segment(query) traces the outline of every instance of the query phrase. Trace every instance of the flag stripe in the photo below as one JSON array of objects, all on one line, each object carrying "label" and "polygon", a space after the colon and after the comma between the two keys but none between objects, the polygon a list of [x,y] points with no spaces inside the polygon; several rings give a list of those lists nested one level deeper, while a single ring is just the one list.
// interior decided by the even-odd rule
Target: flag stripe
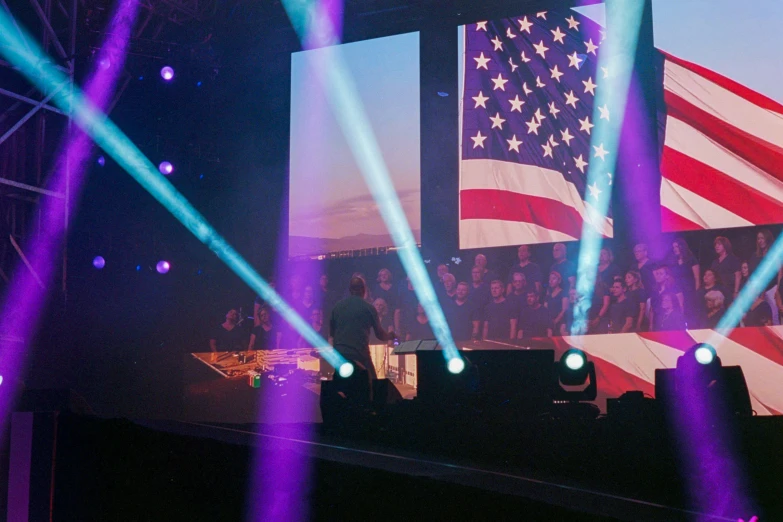
[{"label": "flag stripe", "polygon": [[[735,127],[726,121],[694,106],[670,92],[665,92],[665,98],[669,117],[674,118],[690,126],[696,131],[708,136],[716,145],[721,146],[740,158],[779,181],[783,179],[783,148],[754,135]],[[779,131],[783,136],[783,125]],[[783,192],[783,183],[780,190]]]},{"label": "flag stripe", "polygon": [[661,179],[661,202],[662,206],[692,222],[700,224],[704,228],[726,228],[748,226],[752,226],[752,223],[739,216],[727,210],[717,203],[707,199],[667,179]]},{"label": "flag stripe", "polygon": [[661,224],[663,232],[683,231],[700,230],[704,230],[704,227],[674,212],[665,206],[662,205],[661,210]]},{"label": "flag stripe", "polygon": [[537,224],[489,219],[469,219],[461,221],[459,232],[460,236],[460,247],[464,249],[505,246],[515,244],[549,243],[578,240],[579,236],[573,236],[549,229]]},{"label": "flag stripe", "polygon": [[677,65],[691,72],[724,89],[761,108],[783,115],[783,104],[778,102],[718,73],[694,63],[661,51],[666,59],[667,65]]},{"label": "flag stripe", "polygon": [[[664,147],[661,170],[668,180],[711,201],[720,201],[725,209],[753,223],[764,223],[783,222],[783,203],[711,167],[700,162],[689,156],[669,147]],[[710,179],[709,184],[704,183],[704,179]]]}]

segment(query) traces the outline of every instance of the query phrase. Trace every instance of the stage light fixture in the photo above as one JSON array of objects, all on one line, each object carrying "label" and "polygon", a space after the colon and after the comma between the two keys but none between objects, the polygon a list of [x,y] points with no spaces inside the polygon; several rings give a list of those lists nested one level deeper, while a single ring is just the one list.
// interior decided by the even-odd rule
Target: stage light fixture
[{"label": "stage light fixture", "polygon": [[[557,384],[554,395],[554,399],[574,402],[595,400],[597,393],[597,378],[594,363],[588,361],[585,353],[578,349],[573,348],[566,351],[555,366],[556,380]],[[572,390],[563,387],[577,387],[584,386],[584,388]]]},{"label": "stage light fixture", "polygon": [[166,81],[171,81],[174,77],[174,70],[172,67],[168,66],[164,66],[161,70],[160,74],[162,78]]},{"label": "stage light fixture", "polygon": [[106,163],[105,157],[101,155],[101,156],[98,157],[97,162],[101,167],[105,166],[105,161]]},{"label": "stage light fixture", "polygon": [[460,357],[461,358],[451,358],[448,362],[447,367],[449,372],[456,375],[462,372],[465,368],[465,364],[464,360]]},{"label": "stage light fixture", "polygon": [[694,352],[694,357],[698,363],[704,365],[708,365],[712,363],[717,355],[715,349],[711,345],[705,344],[700,344]]},{"label": "stage light fixture", "polygon": [[346,362],[339,366],[339,375],[344,378],[350,377],[354,372],[354,366],[351,362]]},{"label": "stage light fixture", "polygon": [[568,369],[573,371],[577,371],[581,369],[585,366],[586,360],[584,355],[581,351],[573,350],[564,357],[564,363]]},{"label": "stage light fixture", "polygon": [[104,268],[106,263],[104,258],[101,256],[96,256],[93,260],[92,264],[93,264],[94,268],[100,270]]},{"label": "stage light fixture", "polygon": [[164,260],[162,260],[157,263],[156,268],[157,272],[161,274],[165,274],[168,273],[171,267],[169,262]]},{"label": "stage light fixture", "polygon": [[166,175],[170,175],[174,171],[174,167],[171,163],[167,161],[164,161],[159,164],[159,170],[162,174]]}]

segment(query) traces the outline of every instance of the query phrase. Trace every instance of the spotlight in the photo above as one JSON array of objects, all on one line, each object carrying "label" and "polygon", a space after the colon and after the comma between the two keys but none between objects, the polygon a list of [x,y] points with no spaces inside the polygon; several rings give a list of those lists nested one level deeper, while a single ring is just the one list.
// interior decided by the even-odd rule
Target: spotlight
[{"label": "spotlight", "polygon": [[97,162],[101,167],[105,166],[105,161],[106,163],[105,157],[101,155],[101,156],[98,157]]},{"label": "spotlight", "polygon": [[159,170],[162,174],[167,175],[171,175],[169,174],[173,173],[174,168],[172,164],[168,161],[164,161],[159,164]]},{"label": "spotlight", "polygon": [[573,350],[565,356],[564,361],[567,368],[573,371],[577,371],[583,368],[586,362],[585,357],[583,353],[579,351]]},{"label": "spotlight", "polygon": [[461,358],[456,357],[448,360],[448,371],[453,374],[458,374],[462,372],[465,368],[465,361]]},{"label": "spotlight", "polygon": [[710,345],[704,344],[700,344],[694,352],[694,356],[697,362],[703,365],[707,365],[711,364],[717,355],[715,349]]},{"label": "spotlight", "polygon": [[160,74],[162,78],[166,81],[171,81],[174,77],[174,71],[172,67],[168,66],[164,66],[161,70]]},{"label": "spotlight", "polygon": [[[556,365],[556,377],[558,385],[555,391],[555,399],[573,402],[595,400],[597,393],[597,381],[594,363],[590,362],[583,351],[576,349],[570,349],[565,352]],[[581,389],[570,390],[563,387],[582,387]]]},{"label": "spotlight", "polygon": [[136,271],[141,271],[141,265],[137,265],[136,267]]},{"label": "spotlight", "polygon": [[349,362],[344,362],[339,368],[339,375],[344,378],[350,377],[354,372],[354,365]]},{"label": "spotlight", "polygon": [[170,264],[168,261],[162,260],[157,263],[156,268],[157,272],[161,274],[165,274],[169,272],[170,268]]},{"label": "spotlight", "polygon": [[104,258],[101,256],[96,256],[93,260],[92,264],[96,269],[100,270],[104,268],[106,263]]},{"label": "spotlight", "polygon": [[3,382],[3,378],[1,374],[0,376],[0,384],[1,386]]}]

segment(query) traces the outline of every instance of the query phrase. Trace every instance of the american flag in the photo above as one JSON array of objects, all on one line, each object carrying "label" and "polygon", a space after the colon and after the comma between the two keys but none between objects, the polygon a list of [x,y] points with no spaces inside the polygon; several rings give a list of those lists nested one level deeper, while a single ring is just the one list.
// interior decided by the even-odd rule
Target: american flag
[{"label": "american flag", "polygon": [[[598,90],[611,71],[599,66],[598,59],[605,34],[601,26],[574,11],[547,11],[509,19],[464,26],[464,89],[461,105],[460,212],[460,248],[476,248],[580,239],[586,219],[604,236],[612,236],[612,215],[596,223],[590,208],[600,198],[610,198],[612,179],[611,169],[587,185],[587,165],[617,153],[590,141],[597,120],[613,118],[610,105],[593,106]],[[659,110],[664,132],[661,160],[661,219],[663,232],[748,226],[783,222],[783,105],[715,72],[659,50],[664,105]]]},{"label": "american flag", "polygon": [[[517,18],[467,25],[464,29],[464,90],[462,104],[460,182],[460,248],[470,248],[574,240],[581,237],[583,224],[588,219],[603,236],[612,236],[612,218],[608,217],[595,221],[590,208],[600,198],[610,198],[612,177],[609,171],[587,187],[588,164],[593,161],[603,162],[613,152],[589,141],[594,127],[594,102],[597,90],[609,71],[597,66],[603,29],[590,20],[572,12],[545,11]],[[610,108],[604,105],[598,109],[599,118],[611,119]]]}]

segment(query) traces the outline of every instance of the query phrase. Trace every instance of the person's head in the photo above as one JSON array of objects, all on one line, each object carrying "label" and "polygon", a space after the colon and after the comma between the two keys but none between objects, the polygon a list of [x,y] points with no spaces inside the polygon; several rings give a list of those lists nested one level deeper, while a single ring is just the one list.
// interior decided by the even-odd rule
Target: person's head
[{"label": "person's head", "polygon": [[760,326],[772,326],[773,324],[771,314],[768,310],[763,310],[759,313],[758,320]]},{"label": "person's head", "polygon": [[520,262],[525,262],[529,260],[531,256],[529,248],[527,245],[522,245],[518,247],[518,258]]},{"label": "person's head", "polygon": [[474,266],[471,271],[472,283],[477,284],[481,283],[484,274],[483,271],[482,267],[478,266]]},{"label": "person's head", "polygon": [[312,301],[314,298],[314,291],[312,285],[308,285],[304,287],[303,296],[303,300],[306,301]]},{"label": "person's head", "polygon": [[515,292],[515,293],[519,293],[525,288],[526,284],[526,278],[524,274],[520,272],[514,272],[512,278],[512,286]]},{"label": "person's head", "polygon": [[526,301],[527,305],[535,308],[538,304],[538,295],[536,291],[534,290],[529,290],[526,294]]},{"label": "person's head", "polygon": [[640,244],[635,245],[633,249],[633,253],[635,258],[637,262],[642,262],[648,258],[648,250],[647,245],[643,243],[638,243]]},{"label": "person's head", "polygon": [[569,302],[572,304],[576,303],[578,294],[576,288],[573,288],[573,287],[569,289],[568,296]]},{"label": "person's head", "polygon": [[461,302],[466,300],[469,293],[469,287],[468,283],[464,282],[460,282],[456,288],[456,296],[457,300]]},{"label": "person's head", "polygon": [[712,290],[705,294],[705,305],[708,310],[714,310],[719,309],[723,307],[725,302],[725,298],[722,292],[716,290]]},{"label": "person's head", "polygon": [[661,296],[661,308],[666,311],[670,311],[674,309],[672,294],[666,293]]},{"label": "person's head", "polygon": [[258,319],[260,323],[265,324],[269,324],[271,321],[271,316],[269,308],[265,306],[259,307],[258,315]]},{"label": "person's head", "polygon": [[[322,324],[323,320],[323,313],[322,309],[318,308],[313,308],[310,315],[310,319],[311,325]],[[315,330],[321,330],[319,328]]]},{"label": "person's head", "polygon": [[672,245],[672,251],[674,255],[677,259],[682,259],[691,258],[692,254],[689,247],[684,239],[678,237],[673,240]]},{"label": "person's head", "polygon": [[565,244],[561,243],[556,243],[553,247],[553,257],[556,262],[560,262],[566,258],[566,248]]},{"label": "person's head", "polygon": [[328,277],[325,273],[320,276],[319,282],[320,288],[325,291],[327,290],[329,281]]},{"label": "person's head", "polygon": [[474,265],[481,268],[482,272],[486,269],[487,263],[487,259],[485,255],[481,254],[477,254],[474,261]]},{"label": "person's head", "polygon": [[612,252],[609,248],[605,247],[601,249],[599,256],[599,264],[608,264],[614,261],[614,257]]},{"label": "person's head", "polygon": [[392,279],[392,275],[390,270],[386,268],[383,268],[378,272],[377,281],[382,284],[391,283]]},{"label": "person's head", "polygon": [[355,275],[351,279],[349,285],[349,291],[350,295],[359,297],[363,299],[366,293],[366,285],[365,280],[361,277]]},{"label": "person's head", "polygon": [[442,280],[445,275],[449,273],[449,269],[447,265],[445,264],[439,264],[437,268],[437,274],[439,279]]},{"label": "person's head", "polygon": [[711,269],[705,269],[703,276],[703,281],[706,287],[711,287],[718,283],[717,273]]},{"label": "person's head", "polygon": [[621,280],[620,281],[618,277],[612,284],[610,288],[611,295],[614,297],[619,297],[625,294],[625,287]]},{"label": "person's head", "polygon": [[499,280],[492,280],[490,287],[491,296],[496,299],[503,297],[504,290],[503,287],[503,283]]},{"label": "person's head", "polygon": [[750,274],[749,265],[747,261],[743,261],[741,264],[741,274],[742,278],[746,279],[748,278]]},{"label": "person's head", "polygon": [[562,281],[562,277],[560,273],[554,270],[552,270],[549,275],[548,280],[548,284],[551,289],[561,287]]},{"label": "person's head", "polygon": [[626,286],[629,288],[634,288],[641,283],[641,275],[638,271],[632,270],[626,273],[624,278]]},{"label": "person's head", "polygon": [[732,253],[732,247],[731,243],[727,238],[722,236],[717,236],[714,241],[714,247],[716,254],[721,255],[725,252],[727,255]]},{"label": "person's head", "polygon": [[377,312],[380,317],[387,315],[388,311],[388,306],[386,302],[383,298],[376,298],[373,302],[373,306]]},{"label": "person's head", "polygon": [[657,265],[653,272],[654,279],[657,284],[661,284],[666,282],[668,275],[668,268],[664,265]]},{"label": "person's head", "polygon": [[228,310],[225,316],[226,320],[227,323],[232,324],[236,324],[239,320],[239,313],[237,309],[235,308],[230,308],[232,309]]},{"label": "person's head", "polygon": [[443,283],[444,287],[447,292],[451,292],[455,289],[456,285],[456,279],[453,274],[447,273],[443,277]]},{"label": "person's head", "polygon": [[769,230],[765,228],[758,231],[756,238],[756,255],[761,256],[765,254],[774,241],[774,238],[772,234]]},{"label": "person's head", "polygon": [[420,304],[418,304],[417,309],[417,315],[421,317],[426,317],[426,313],[423,306]]}]

